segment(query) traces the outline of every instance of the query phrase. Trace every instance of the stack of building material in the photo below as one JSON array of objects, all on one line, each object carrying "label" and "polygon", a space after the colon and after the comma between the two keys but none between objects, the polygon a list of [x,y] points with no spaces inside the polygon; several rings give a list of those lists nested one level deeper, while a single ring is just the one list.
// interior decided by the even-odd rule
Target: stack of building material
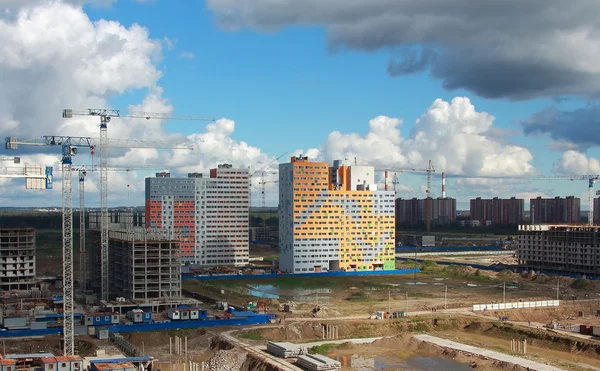
[{"label": "stack of building material", "polygon": [[293,358],[303,354],[307,353],[306,347],[288,342],[275,342],[269,341],[267,344],[267,351],[272,354],[279,357],[284,358]]},{"label": "stack of building material", "polygon": [[314,354],[316,355],[309,354],[307,355],[300,355],[297,360],[296,364],[304,369],[311,371],[337,371],[341,370],[341,363],[328,357],[322,355]]}]

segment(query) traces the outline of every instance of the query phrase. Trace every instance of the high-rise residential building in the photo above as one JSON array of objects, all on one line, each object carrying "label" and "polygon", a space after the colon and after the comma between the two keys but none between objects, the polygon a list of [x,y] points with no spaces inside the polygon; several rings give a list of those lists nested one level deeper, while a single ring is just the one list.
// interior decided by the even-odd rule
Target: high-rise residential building
[{"label": "high-rise residential building", "polygon": [[279,232],[280,252],[279,269],[291,273],[333,271],[386,270],[395,268],[395,226],[394,191],[378,191],[374,178],[374,166],[345,166],[337,159],[331,168],[326,162],[312,162],[306,157],[291,157],[291,162],[279,165]]},{"label": "high-rise residential building", "polygon": [[[426,210],[426,199],[419,199],[415,198],[409,199],[404,199],[398,198],[396,201],[396,221],[398,225],[410,225],[425,224],[427,215]],[[431,225],[446,225],[456,222],[456,199],[452,198],[432,198],[430,203],[431,207]]]},{"label": "high-rise residential building", "polygon": [[175,230],[179,236],[181,245],[181,262],[204,266],[243,266],[248,264],[249,201],[249,169],[237,169],[225,163],[210,171],[210,176],[206,177],[198,173],[190,173],[187,178],[171,178],[169,173],[158,173],[155,178],[146,178],[146,226]]},{"label": "high-rise residential building", "polygon": [[479,196],[478,198],[470,200],[470,219],[473,221],[479,221],[481,225],[487,225],[486,221],[490,221],[492,225],[504,224],[516,225],[523,222],[524,206],[524,200],[513,197],[509,199],[502,199],[498,198],[488,199],[481,199]]},{"label": "high-rise residential building", "polygon": [[557,223],[580,223],[580,199],[573,196],[569,196],[565,198],[556,197],[554,198],[545,198],[539,197],[530,199],[530,211],[531,219],[534,224]]},{"label": "high-rise residential building", "polygon": [[600,276],[600,257],[597,253],[600,248],[600,227],[596,226],[592,227],[585,225],[538,225],[519,225],[517,258],[521,269],[532,269],[537,272],[557,273],[575,275]]},{"label": "high-rise residential building", "polygon": [[593,217],[595,225],[596,224],[600,224],[600,197],[593,199],[594,215]]},{"label": "high-rise residential building", "polygon": [[35,286],[36,258],[36,231],[32,228],[25,228],[21,229],[0,229],[0,289],[5,291],[16,290],[28,290]]}]

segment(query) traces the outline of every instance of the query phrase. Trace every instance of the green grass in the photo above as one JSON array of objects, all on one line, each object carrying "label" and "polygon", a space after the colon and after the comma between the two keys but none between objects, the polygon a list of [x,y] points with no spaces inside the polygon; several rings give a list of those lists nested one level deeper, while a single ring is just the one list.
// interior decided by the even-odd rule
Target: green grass
[{"label": "green grass", "polygon": [[326,355],[332,352],[332,350],[336,348],[336,344],[322,344],[324,345],[320,345],[314,346],[308,349],[308,353],[311,354],[317,354]]},{"label": "green grass", "polygon": [[268,340],[262,336],[259,332],[253,331],[247,331],[249,332],[244,332],[239,335],[240,338],[243,338],[249,340],[257,341]]}]

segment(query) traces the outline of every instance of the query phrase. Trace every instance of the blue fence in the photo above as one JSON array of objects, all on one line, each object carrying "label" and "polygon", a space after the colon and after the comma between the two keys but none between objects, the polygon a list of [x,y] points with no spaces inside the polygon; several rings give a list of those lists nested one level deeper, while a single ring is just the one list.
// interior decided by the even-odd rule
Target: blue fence
[{"label": "blue fence", "polygon": [[[437,247],[431,246],[427,246],[419,247],[418,250],[420,252],[449,252],[480,251],[501,251],[506,250],[501,247],[494,245],[490,245],[486,246],[441,246]],[[407,245],[396,247],[396,253],[406,252],[415,252],[415,246]]]},{"label": "blue fence", "polygon": [[51,329],[27,330],[12,330],[0,331],[0,338],[21,337],[31,337],[51,335],[62,334],[62,328],[49,328]]},{"label": "blue fence", "polygon": [[[415,269],[405,269],[403,270],[390,270],[368,271],[344,272],[339,272],[309,273],[287,274],[273,274],[251,275],[222,275],[204,276],[182,275],[182,280],[192,279],[201,281],[212,280],[224,280],[247,279],[270,279],[286,277],[300,278],[323,277],[337,277],[360,276],[396,275],[403,274],[413,274]],[[421,272],[420,271],[417,267],[417,272]]]},{"label": "blue fence", "polygon": [[262,314],[258,314],[252,317],[238,318],[233,318],[218,320],[185,321],[162,323],[126,325],[118,325],[106,327],[111,331],[115,333],[142,332],[147,331],[157,331],[179,329],[225,326],[239,326],[263,324],[269,323],[270,319],[269,315]]}]

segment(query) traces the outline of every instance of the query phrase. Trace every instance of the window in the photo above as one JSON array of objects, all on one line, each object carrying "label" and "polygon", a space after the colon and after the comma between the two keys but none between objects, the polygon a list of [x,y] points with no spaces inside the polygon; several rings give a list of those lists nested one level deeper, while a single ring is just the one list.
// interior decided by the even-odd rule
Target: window
[{"label": "window", "polygon": [[66,368],[66,363],[62,363],[61,366],[62,368]]}]

